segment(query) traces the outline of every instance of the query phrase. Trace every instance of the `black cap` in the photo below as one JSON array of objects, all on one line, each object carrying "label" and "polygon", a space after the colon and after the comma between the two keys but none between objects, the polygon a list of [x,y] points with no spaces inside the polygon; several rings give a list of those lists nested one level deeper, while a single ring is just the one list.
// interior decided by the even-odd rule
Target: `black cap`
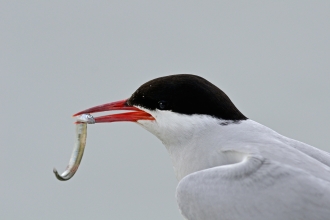
[{"label": "black cap", "polygon": [[135,106],[139,106],[151,110],[159,109],[160,110],[167,110],[178,113],[189,115],[197,114],[204,115],[209,115],[220,119],[238,121],[247,119],[235,106],[224,92],[210,82],[199,76],[187,74],[181,74],[177,75],[172,75],[154,79],[145,83],[136,90],[128,100],[126,105]]}]

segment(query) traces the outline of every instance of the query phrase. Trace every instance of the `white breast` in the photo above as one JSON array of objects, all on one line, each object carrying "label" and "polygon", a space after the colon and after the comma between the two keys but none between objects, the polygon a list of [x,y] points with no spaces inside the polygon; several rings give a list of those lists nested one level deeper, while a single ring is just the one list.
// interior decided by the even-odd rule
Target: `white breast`
[{"label": "white breast", "polygon": [[182,213],[188,220],[209,220],[213,219],[236,220],[244,219],[249,220],[305,219],[326,220],[330,214],[329,208],[330,198],[330,154],[298,141],[287,138],[268,128],[249,119],[236,123],[232,121],[225,121],[203,115],[184,115],[166,111],[156,111],[148,111],[157,120],[153,121],[139,121],[138,123],[155,135],[164,143],[170,155],[179,183],[177,190],[177,200]]}]

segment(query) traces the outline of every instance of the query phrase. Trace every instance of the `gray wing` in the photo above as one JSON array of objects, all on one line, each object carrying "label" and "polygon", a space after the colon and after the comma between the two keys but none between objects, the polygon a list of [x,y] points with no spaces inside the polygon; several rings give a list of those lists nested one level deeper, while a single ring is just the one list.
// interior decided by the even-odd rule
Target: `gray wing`
[{"label": "gray wing", "polygon": [[329,168],[330,166],[330,153],[326,152],[314,147],[299,141],[292,139],[288,139],[287,144],[288,145],[311,157],[328,166]]},{"label": "gray wing", "polygon": [[180,182],[177,188],[177,198],[180,209],[183,215],[190,220],[259,220],[296,220],[300,219],[311,220],[326,220],[330,219],[330,183],[311,175],[301,169],[286,165],[254,155],[247,155],[244,160],[239,163],[211,168],[193,173],[183,178]]}]

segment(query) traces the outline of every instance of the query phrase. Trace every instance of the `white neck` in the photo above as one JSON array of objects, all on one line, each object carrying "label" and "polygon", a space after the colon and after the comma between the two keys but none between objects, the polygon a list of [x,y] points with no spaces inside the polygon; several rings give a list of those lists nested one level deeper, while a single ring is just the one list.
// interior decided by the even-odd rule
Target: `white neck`
[{"label": "white neck", "polygon": [[265,128],[271,133],[276,133],[269,129],[251,120],[244,120],[237,123],[232,121],[221,120],[207,115],[185,115],[167,111],[150,111],[144,108],[143,110],[151,114],[157,120],[151,121],[145,120],[137,121],[140,125],[158,137],[166,147],[170,155],[177,179],[180,180],[185,176],[193,172],[221,165],[235,163],[241,161],[244,155],[236,152],[226,151],[226,146],[233,143],[238,146],[242,143],[246,143],[251,136],[246,133],[257,132],[261,129],[265,133]]}]

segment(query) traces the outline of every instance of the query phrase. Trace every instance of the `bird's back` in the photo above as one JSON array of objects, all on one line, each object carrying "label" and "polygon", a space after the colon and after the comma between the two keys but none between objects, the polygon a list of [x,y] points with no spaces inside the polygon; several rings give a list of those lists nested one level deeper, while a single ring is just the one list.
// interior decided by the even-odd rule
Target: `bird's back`
[{"label": "bird's back", "polygon": [[275,220],[282,219],[289,220],[304,219],[323,220],[330,219],[330,183],[307,173],[303,170],[255,156],[251,155],[246,157],[246,159],[238,164],[216,167],[192,173],[181,180],[177,188],[177,197],[178,203],[183,215],[190,220],[211,220],[215,219],[220,220],[265,220]]},{"label": "bird's back", "polygon": [[[248,130],[241,126],[242,132],[240,137],[222,143],[221,147],[224,152],[237,152],[245,155],[239,163],[217,166],[195,172],[184,177],[180,182],[177,188],[177,199],[183,215],[189,220],[208,219],[239,220],[243,219],[248,220],[308,219],[319,220],[330,219],[330,179],[329,170],[330,158],[329,154],[306,144],[285,137],[258,123],[249,120],[246,122]],[[248,140],[250,137],[256,137],[257,141]],[[235,128],[235,134],[239,136],[240,132]]]}]

